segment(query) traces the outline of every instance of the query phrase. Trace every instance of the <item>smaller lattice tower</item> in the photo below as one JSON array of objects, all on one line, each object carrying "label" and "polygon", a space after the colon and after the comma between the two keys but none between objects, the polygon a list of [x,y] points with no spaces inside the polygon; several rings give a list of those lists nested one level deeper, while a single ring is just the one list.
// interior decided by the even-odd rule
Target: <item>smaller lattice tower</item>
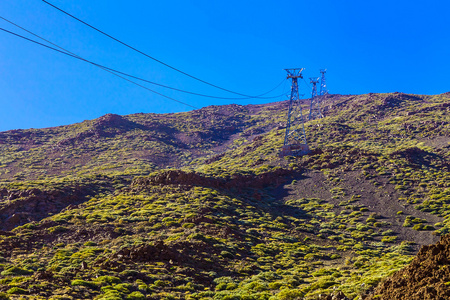
[{"label": "smaller lattice tower", "polygon": [[319,95],[322,96],[328,94],[328,92],[326,84],[325,74],[327,70],[325,69],[321,69],[320,71],[321,75],[320,86],[320,90]]},{"label": "smaller lattice tower", "polygon": [[296,156],[300,156],[309,153],[309,148],[306,140],[306,136],[304,126],[304,121],[298,87],[298,78],[302,79],[303,78],[302,74],[303,68],[298,68],[294,69],[285,69],[287,72],[287,79],[291,79],[292,82],[290,99],[287,120],[284,144],[280,153],[281,157],[289,155]]},{"label": "smaller lattice tower", "polygon": [[317,77],[313,77],[315,78],[310,78],[310,82],[312,85],[312,90],[310,108],[309,116],[309,120],[313,120],[315,119],[322,118],[323,116],[321,112],[320,104],[321,97],[317,97],[317,83],[319,82],[319,78]]}]

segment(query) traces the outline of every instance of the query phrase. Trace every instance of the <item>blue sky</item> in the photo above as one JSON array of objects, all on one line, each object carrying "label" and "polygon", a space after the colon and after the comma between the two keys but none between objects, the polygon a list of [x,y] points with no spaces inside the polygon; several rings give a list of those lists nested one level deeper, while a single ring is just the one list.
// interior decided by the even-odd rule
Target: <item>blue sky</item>
[{"label": "blue sky", "polygon": [[[132,46],[168,64],[209,82],[240,93],[254,95],[264,93],[279,84],[285,77],[285,68],[304,67],[304,78],[318,76],[320,68],[327,68],[327,84],[331,93],[356,94],[375,92],[400,92],[420,94],[437,94],[450,91],[450,24],[448,17],[450,2],[446,0],[414,1],[352,1],[234,1],[187,0],[157,1],[131,0],[125,1],[51,0],[50,2]],[[49,50],[0,31],[0,131],[22,128],[39,128],[69,124],[99,117],[107,113],[126,114],[145,112],[161,113],[185,111],[191,108],[151,93],[114,76],[96,67]],[[208,86],[191,79],[130,50],[70,18],[39,0],[1,0],[0,5],[0,16],[9,20],[85,58],[106,66],[156,82],[196,92],[225,97],[236,96]],[[245,104],[278,101],[287,98],[226,100],[204,98],[146,85],[159,92],[196,107],[234,103]],[[0,19],[0,27],[27,36],[32,36]],[[288,92],[289,85],[282,85],[269,95],[275,96]],[[310,88],[303,81],[300,86],[302,94],[310,94]]]}]

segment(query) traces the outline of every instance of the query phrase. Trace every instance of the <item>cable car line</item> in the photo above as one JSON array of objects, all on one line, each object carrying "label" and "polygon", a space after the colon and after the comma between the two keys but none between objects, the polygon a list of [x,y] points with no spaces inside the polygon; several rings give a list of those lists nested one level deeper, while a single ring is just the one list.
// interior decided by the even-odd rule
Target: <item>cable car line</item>
[{"label": "cable car line", "polygon": [[[145,52],[141,51],[134,47],[122,41],[91,25],[86,22],[67,12],[60,8],[45,0],[41,0],[46,4],[52,7],[83,24],[98,32],[131,49],[161,64],[182,74],[189,77],[208,85],[227,92],[231,93],[248,98],[259,98],[259,96],[251,96],[244,94],[236,92],[230,90],[211,83],[185,72],[147,54]],[[264,95],[271,91],[261,94]]]},{"label": "cable car line", "polygon": [[117,74],[113,71],[108,68],[94,63],[66,52],[57,49],[41,43],[28,38],[18,34],[12,32],[0,27],[0,30],[29,41],[34,43],[45,47],[61,53],[78,59],[89,63],[98,67],[102,68],[111,73],[127,81],[143,88],[154,93],[164,97],[171,100],[190,107],[196,109],[200,109],[197,107],[189,104],[178,100],[171,97],[158,92],[146,87]]},{"label": "cable car line", "polygon": [[[68,50],[38,35],[7,19],[1,16],[0,18],[7,22],[48,43],[62,50],[63,50],[63,54],[70,54],[71,57],[77,58],[94,65],[106,71],[110,72],[114,72],[131,78],[145,82],[165,88],[189,94],[203,97],[219,99],[232,100],[240,100],[249,99],[253,97],[238,98],[234,97],[225,97],[215,96],[194,92],[189,91],[169,86],[152,81],[126,73],[93,62],[83,58]],[[262,97],[264,94],[258,96],[258,98],[263,99],[271,99],[278,98],[280,95],[268,97]],[[284,78],[276,87],[266,93],[267,94],[273,91],[279,87],[282,83],[286,81]],[[57,50],[51,47],[46,47],[52,50]]]}]

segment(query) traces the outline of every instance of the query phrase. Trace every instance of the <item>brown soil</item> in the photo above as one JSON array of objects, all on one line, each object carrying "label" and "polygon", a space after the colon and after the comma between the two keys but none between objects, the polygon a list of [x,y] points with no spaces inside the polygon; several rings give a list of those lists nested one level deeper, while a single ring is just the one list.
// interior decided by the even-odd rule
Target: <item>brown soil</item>
[{"label": "brown soil", "polygon": [[0,190],[0,230],[10,230],[18,226],[35,221],[39,221],[51,214],[57,213],[71,205],[73,207],[85,201],[88,194],[93,191],[86,187],[69,187],[58,190],[53,190],[47,191],[38,189],[22,190],[17,191],[4,189]]},{"label": "brown soil", "polygon": [[366,300],[378,299],[379,300],[398,300],[402,299],[413,300],[423,300],[428,299],[439,300],[450,299],[450,234],[441,238],[441,240],[436,244],[422,247],[416,257],[409,266],[397,272],[380,284]]}]

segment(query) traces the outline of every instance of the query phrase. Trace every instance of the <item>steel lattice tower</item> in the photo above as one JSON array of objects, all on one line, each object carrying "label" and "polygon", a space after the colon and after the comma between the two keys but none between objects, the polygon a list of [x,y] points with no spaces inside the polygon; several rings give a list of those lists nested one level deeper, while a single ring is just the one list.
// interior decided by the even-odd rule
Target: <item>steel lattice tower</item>
[{"label": "steel lattice tower", "polygon": [[292,80],[291,92],[289,106],[286,129],[284,143],[280,156],[284,156],[289,155],[298,156],[306,154],[309,152],[309,148],[306,139],[303,116],[298,87],[298,78],[303,79],[302,72],[305,68],[296,68],[294,69],[285,69],[287,72],[287,78]]},{"label": "steel lattice tower", "polygon": [[325,69],[321,69],[320,71],[321,75],[320,86],[320,90],[319,95],[323,96],[324,95],[328,94],[328,91],[326,85],[325,74],[327,70]]},{"label": "steel lattice tower", "polygon": [[317,83],[319,82],[319,78],[318,77],[316,78],[310,78],[310,82],[313,86],[312,87],[311,101],[310,106],[309,116],[309,120],[313,120],[315,119],[322,118],[323,116],[321,112],[320,103],[321,105],[321,97],[317,97]]}]

